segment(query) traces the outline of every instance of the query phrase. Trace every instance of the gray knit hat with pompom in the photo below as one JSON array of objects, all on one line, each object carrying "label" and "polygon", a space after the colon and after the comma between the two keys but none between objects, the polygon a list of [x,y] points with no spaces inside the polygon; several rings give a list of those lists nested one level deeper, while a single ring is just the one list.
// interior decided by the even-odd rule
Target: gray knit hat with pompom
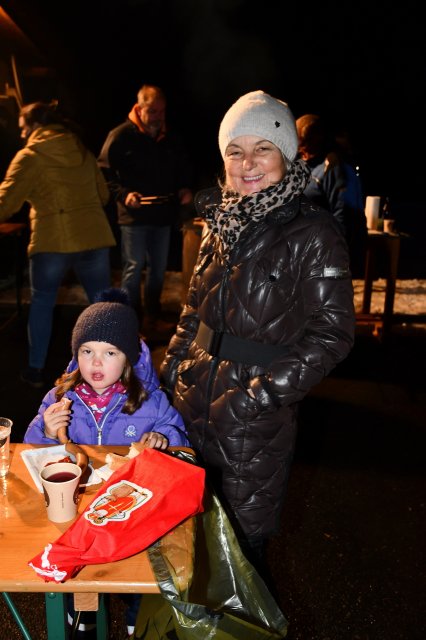
[{"label": "gray knit hat with pompom", "polygon": [[78,318],[73,330],[71,343],[73,356],[77,359],[80,346],[89,341],[105,342],[113,345],[125,354],[132,365],[136,364],[139,358],[140,352],[139,324],[136,312],[128,303],[127,291],[120,289],[109,289],[98,295],[99,302],[95,302],[84,310]]}]

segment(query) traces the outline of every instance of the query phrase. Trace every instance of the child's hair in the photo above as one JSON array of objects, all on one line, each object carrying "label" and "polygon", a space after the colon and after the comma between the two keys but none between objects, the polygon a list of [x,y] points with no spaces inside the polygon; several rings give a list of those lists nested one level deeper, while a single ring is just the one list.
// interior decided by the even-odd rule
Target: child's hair
[{"label": "child's hair", "polygon": [[[121,378],[121,382],[126,389],[127,393],[127,399],[123,407],[122,412],[131,415],[137,410],[148,397],[148,393],[144,388],[141,382],[134,372],[133,367],[127,358]],[[55,382],[56,389],[55,393],[57,401],[60,401],[66,392],[70,390],[74,390],[77,385],[84,381],[81,375],[80,369],[78,368],[71,372],[64,372]]]}]

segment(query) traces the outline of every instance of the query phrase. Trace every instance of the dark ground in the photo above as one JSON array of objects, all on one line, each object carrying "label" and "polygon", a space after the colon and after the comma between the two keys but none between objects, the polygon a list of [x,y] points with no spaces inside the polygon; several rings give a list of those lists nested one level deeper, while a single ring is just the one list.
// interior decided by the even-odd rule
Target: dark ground
[{"label": "dark ground", "polygon": [[[270,560],[279,591],[282,608],[289,622],[288,640],[425,640],[426,634],[425,502],[426,400],[424,365],[426,357],[426,326],[408,325],[394,327],[386,342],[380,342],[361,329],[351,355],[303,401],[301,408],[299,438],[280,533],[270,545]],[[19,381],[19,370],[26,360],[25,306],[22,318],[16,318],[13,305],[0,304],[0,343],[3,365],[0,372],[1,414],[14,419],[13,440],[20,441],[39,405],[44,391],[31,389]],[[82,308],[75,305],[57,306],[53,336],[47,370],[50,385],[69,360],[69,343],[72,326]],[[14,598],[35,640],[45,640],[43,594],[15,594]],[[2,599],[0,599],[0,639],[16,640],[22,637]],[[123,638],[122,606],[113,595],[111,640]],[[160,363],[165,344],[160,340],[151,342],[155,364]],[[177,320],[177,312],[169,314],[169,319]]]}]

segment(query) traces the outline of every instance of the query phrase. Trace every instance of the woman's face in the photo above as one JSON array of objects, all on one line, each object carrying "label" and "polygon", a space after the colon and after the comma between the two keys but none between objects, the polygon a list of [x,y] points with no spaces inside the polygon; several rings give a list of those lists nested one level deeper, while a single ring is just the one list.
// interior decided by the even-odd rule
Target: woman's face
[{"label": "woman's face", "polygon": [[258,136],[246,135],[235,138],[227,147],[224,160],[227,186],[241,195],[249,195],[262,190],[281,181],[287,172],[286,165],[281,151],[272,143]]}]

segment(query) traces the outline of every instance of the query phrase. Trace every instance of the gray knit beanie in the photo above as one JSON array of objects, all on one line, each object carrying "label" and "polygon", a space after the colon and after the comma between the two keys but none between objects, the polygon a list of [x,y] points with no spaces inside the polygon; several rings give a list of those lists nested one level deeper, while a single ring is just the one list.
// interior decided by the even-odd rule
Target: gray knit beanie
[{"label": "gray knit beanie", "polygon": [[[76,360],[78,356],[78,351],[81,345],[90,341],[105,342],[113,345],[124,353],[132,365],[136,364],[139,358],[139,326],[137,315],[133,308],[124,302],[103,301],[96,302],[85,309],[80,315],[77,320],[72,333],[72,353]],[[115,290],[120,294],[123,290]]]},{"label": "gray knit beanie", "polygon": [[219,147],[223,159],[229,143],[237,137],[245,135],[256,135],[275,144],[281,151],[284,157],[291,163],[295,159],[298,151],[298,137],[294,118],[287,104],[260,90],[248,93],[239,98],[229,109],[222,120],[219,131]]}]

